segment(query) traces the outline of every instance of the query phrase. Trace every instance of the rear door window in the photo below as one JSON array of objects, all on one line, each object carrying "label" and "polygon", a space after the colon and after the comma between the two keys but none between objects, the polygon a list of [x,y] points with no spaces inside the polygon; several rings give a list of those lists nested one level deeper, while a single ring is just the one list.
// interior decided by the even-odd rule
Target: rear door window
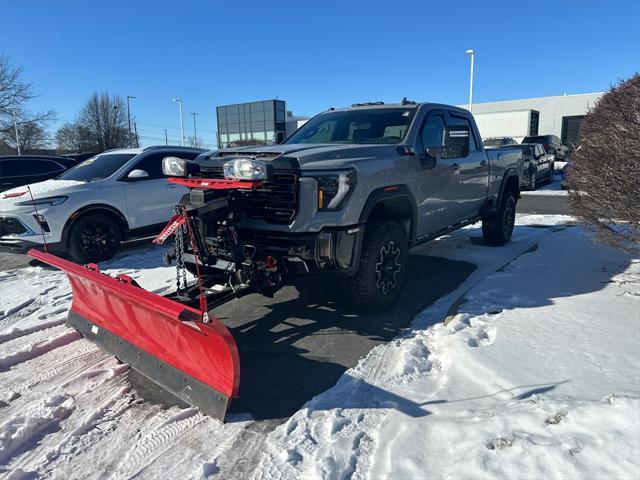
[{"label": "rear door window", "polygon": [[450,125],[462,125],[466,126],[469,130],[469,143],[470,143],[469,147],[471,151],[478,151],[478,145],[476,141],[475,134],[470,121],[467,117],[464,117],[450,113]]}]

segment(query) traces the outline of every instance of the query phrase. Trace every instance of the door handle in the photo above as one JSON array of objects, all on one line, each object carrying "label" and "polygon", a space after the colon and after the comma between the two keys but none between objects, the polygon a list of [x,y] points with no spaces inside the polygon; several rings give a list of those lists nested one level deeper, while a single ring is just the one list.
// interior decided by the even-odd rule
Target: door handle
[{"label": "door handle", "polygon": [[486,162],[487,164],[486,160],[482,160],[480,163],[481,168],[482,167],[486,166]]},{"label": "door handle", "polygon": [[451,165],[454,171],[459,171],[460,169],[460,165],[457,163],[455,163]]}]

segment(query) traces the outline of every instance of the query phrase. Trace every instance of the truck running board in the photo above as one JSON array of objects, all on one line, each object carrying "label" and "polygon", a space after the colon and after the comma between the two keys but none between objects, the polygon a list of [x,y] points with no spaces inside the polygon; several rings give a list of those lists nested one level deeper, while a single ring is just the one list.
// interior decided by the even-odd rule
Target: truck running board
[{"label": "truck running board", "polygon": [[214,317],[210,317],[210,323],[203,323],[198,310],[147,291],[126,275],[110,276],[100,272],[96,264],[79,265],[53,255],[32,249],[28,253],[31,257],[58,268],[66,273],[72,288],[73,298],[67,322],[68,326],[77,330],[87,339],[95,343],[171,393],[210,416],[223,420],[231,399],[237,397],[240,377],[240,363],[236,344],[227,327]]}]

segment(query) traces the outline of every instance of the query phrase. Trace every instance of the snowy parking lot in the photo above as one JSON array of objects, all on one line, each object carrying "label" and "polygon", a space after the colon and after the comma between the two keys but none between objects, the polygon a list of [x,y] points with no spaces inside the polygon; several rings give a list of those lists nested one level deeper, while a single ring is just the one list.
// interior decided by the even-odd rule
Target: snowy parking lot
[{"label": "snowy parking lot", "polygon": [[[319,392],[285,418],[258,419],[250,410],[234,412],[225,424],[199,414],[197,410],[147,396],[129,376],[128,368],[63,325],[72,295],[63,273],[36,266],[0,271],[0,474],[13,478],[347,478],[639,478],[640,469],[640,260],[596,243],[567,216],[520,215],[512,242],[503,248],[485,247],[475,225],[417,248],[417,255],[476,265],[454,285],[386,340],[373,344],[351,368],[336,376],[335,385]],[[147,289],[162,293],[173,287],[174,268],[161,266],[158,249],[140,248],[101,266],[109,273],[128,273]],[[319,327],[308,337],[321,336],[325,331]],[[408,285],[413,296],[427,295]],[[279,322],[283,329],[289,317],[283,315]]]}]

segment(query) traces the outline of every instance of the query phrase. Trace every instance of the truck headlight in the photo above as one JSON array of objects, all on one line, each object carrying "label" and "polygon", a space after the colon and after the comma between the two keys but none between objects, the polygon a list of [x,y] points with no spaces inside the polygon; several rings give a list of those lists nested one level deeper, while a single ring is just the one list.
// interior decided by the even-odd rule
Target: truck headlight
[{"label": "truck headlight", "polygon": [[68,196],[55,196],[51,197],[48,197],[31,200],[22,201],[15,204],[17,206],[24,206],[43,205],[56,206],[61,204],[67,200]]},{"label": "truck headlight", "polygon": [[199,173],[200,169],[197,163],[182,159],[178,157],[169,156],[171,157],[164,157],[162,163],[162,171],[165,176],[178,177],[184,177]]},{"label": "truck headlight", "polygon": [[266,180],[268,177],[267,165],[248,158],[239,158],[224,163],[223,168],[225,178],[232,180],[242,180],[253,181]]},{"label": "truck headlight", "polygon": [[347,200],[351,194],[357,182],[356,171],[354,171],[316,176],[318,187],[317,200],[318,210],[337,210],[343,208]]}]

